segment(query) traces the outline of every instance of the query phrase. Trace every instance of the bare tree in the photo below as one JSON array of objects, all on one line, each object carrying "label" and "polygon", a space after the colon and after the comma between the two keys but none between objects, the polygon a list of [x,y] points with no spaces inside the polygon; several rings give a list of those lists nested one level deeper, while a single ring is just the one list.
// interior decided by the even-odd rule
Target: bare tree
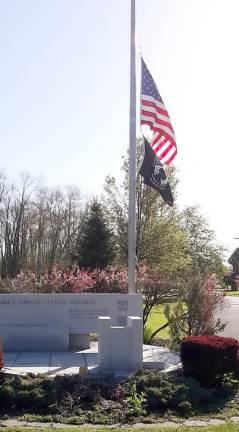
[{"label": "bare tree", "polygon": [[80,193],[78,188],[73,186],[64,189],[48,188],[38,184],[28,175],[23,175],[18,185],[10,185],[5,177],[0,174],[0,254],[1,277],[4,278],[8,277],[13,278],[22,270],[31,270],[40,273],[47,270],[51,271],[54,265],[59,264],[67,267],[71,262],[73,249],[81,228],[84,211],[81,201]]},{"label": "bare tree", "polygon": [[14,277],[19,273],[22,266],[22,258],[24,254],[24,248],[25,238],[23,231],[25,212],[26,207],[34,187],[34,183],[28,174],[21,177],[20,189],[18,189],[13,185],[11,186],[3,199],[2,216],[2,224],[4,231],[2,248],[2,277],[11,276],[9,277]]}]

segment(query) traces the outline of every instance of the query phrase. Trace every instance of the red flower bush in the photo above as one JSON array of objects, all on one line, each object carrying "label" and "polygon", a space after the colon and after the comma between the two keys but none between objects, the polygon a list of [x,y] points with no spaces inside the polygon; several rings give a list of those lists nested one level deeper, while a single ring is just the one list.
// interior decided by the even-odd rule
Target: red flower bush
[{"label": "red flower bush", "polygon": [[217,336],[189,336],[182,341],[180,354],[184,373],[187,376],[191,376],[199,380],[202,385],[210,386],[213,385],[217,378],[222,376],[228,372],[236,372],[239,344],[237,340],[233,338]]}]

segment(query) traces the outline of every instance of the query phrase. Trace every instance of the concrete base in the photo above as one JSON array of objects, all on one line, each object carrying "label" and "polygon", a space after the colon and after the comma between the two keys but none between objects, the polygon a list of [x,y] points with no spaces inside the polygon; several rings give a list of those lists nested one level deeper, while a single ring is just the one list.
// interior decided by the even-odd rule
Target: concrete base
[{"label": "concrete base", "polygon": [[90,334],[70,334],[69,337],[69,350],[75,351],[89,349],[90,347]]},{"label": "concrete base", "polygon": [[[102,373],[98,366],[99,355],[98,354],[98,342],[93,342],[90,349],[77,352],[54,352],[44,353],[38,352],[20,353],[4,353],[4,367],[3,372],[9,374],[25,375],[30,372],[34,374],[45,374],[46,376],[67,375],[79,374],[79,367],[87,367],[89,379],[90,378]],[[149,368],[160,369],[164,372],[168,372],[177,369],[181,366],[180,359],[178,354],[166,348],[161,347],[144,345],[143,348],[143,367],[148,369]],[[114,371],[114,377],[127,376],[132,373],[128,370],[124,370],[120,367],[118,371]]]}]

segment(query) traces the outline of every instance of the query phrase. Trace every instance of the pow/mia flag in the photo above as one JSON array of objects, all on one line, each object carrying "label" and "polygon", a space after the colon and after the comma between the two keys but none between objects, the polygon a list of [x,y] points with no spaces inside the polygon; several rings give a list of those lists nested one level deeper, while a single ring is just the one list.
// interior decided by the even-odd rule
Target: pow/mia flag
[{"label": "pow/mia flag", "polygon": [[144,183],[154,189],[160,193],[164,201],[171,206],[173,205],[173,198],[170,186],[165,172],[162,164],[158,158],[155,154],[151,146],[148,141],[144,138],[145,151],[144,158],[139,173],[144,179]]}]

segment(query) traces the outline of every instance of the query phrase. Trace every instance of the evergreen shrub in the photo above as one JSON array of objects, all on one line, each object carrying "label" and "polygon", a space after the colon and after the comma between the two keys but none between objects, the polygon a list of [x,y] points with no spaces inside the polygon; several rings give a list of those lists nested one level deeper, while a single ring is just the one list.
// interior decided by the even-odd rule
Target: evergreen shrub
[{"label": "evergreen shrub", "polygon": [[186,376],[196,377],[203,386],[213,386],[218,379],[222,378],[225,373],[235,373],[237,368],[237,363],[239,344],[237,340],[229,337],[215,336],[189,336],[182,341],[181,345],[180,354],[183,367],[183,371]]}]

